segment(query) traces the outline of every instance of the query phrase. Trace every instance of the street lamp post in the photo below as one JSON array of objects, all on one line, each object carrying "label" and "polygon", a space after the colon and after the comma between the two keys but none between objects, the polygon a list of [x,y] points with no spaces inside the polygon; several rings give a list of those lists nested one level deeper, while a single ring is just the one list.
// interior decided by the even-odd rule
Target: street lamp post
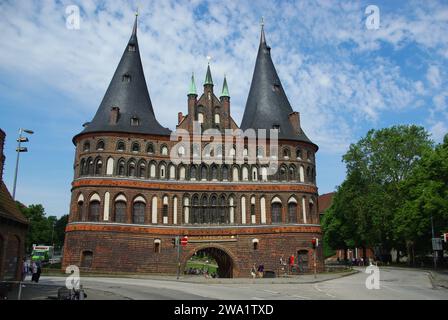
[{"label": "street lamp post", "polygon": [[16,150],[17,154],[15,172],[13,190],[13,199],[15,200],[16,187],[17,181],[18,169],[20,153],[22,152],[26,152],[28,151],[26,147],[21,147],[22,142],[27,142],[29,141],[27,137],[23,137],[22,134],[24,133],[31,134],[35,133],[31,130],[29,130],[21,128],[19,130],[19,136],[17,140],[18,144],[18,146]]}]

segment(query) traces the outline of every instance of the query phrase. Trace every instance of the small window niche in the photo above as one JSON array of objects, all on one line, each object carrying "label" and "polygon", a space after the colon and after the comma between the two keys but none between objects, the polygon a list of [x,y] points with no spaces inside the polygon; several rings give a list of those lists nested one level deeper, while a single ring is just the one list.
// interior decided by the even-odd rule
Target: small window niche
[{"label": "small window niche", "polygon": [[122,82],[130,83],[131,81],[131,76],[128,74],[124,74],[122,77]]},{"label": "small window niche", "polygon": [[138,117],[134,116],[131,118],[131,126],[139,126],[140,122]]},{"label": "small window niche", "polygon": [[136,48],[135,44],[129,44],[128,47],[128,51],[131,52],[135,52],[136,50]]}]

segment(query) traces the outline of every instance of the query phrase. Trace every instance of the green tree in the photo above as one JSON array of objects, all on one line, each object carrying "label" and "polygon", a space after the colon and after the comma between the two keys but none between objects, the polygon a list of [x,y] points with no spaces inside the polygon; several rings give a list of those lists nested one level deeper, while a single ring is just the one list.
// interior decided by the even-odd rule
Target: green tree
[{"label": "green tree", "polygon": [[347,168],[347,177],[336,193],[328,220],[324,218],[324,232],[329,232],[326,236],[328,241],[332,245],[341,245],[342,240],[347,247],[378,247],[384,252],[389,252],[393,248],[400,250],[405,249],[405,241],[401,238],[396,236],[393,222],[397,212],[405,200],[406,196],[402,189],[402,183],[408,178],[421,157],[432,149],[433,144],[424,128],[413,125],[408,126],[401,125],[379,130],[370,130],[365,137],[351,146],[343,158]]},{"label": "green tree", "polygon": [[402,191],[407,197],[395,217],[394,224],[396,233],[399,238],[406,242],[410,259],[410,263],[414,263],[414,252],[421,253],[425,253],[431,250],[431,220],[433,218],[436,236],[441,232],[448,232],[448,133],[442,144],[436,146],[436,148],[425,153],[412,172],[412,175],[402,183],[401,187]]}]

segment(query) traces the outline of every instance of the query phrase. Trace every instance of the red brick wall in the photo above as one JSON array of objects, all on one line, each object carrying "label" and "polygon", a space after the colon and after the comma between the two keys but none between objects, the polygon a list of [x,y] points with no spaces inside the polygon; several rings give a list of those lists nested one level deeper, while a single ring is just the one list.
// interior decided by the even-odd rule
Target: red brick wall
[{"label": "red brick wall", "polygon": [[[126,272],[165,273],[174,274],[176,270],[177,249],[173,247],[171,240],[176,234],[189,235],[189,239],[194,239],[202,234],[211,235],[210,231],[202,229],[184,228],[133,227],[102,224],[71,224],[67,229],[63,267],[70,265],[81,265],[81,253],[86,250],[93,252],[92,268],[86,269],[80,269],[85,271],[110,272]],[[194,243],[190,242],[187,246],[182,249],[181,258],[182,270],[184,269],[186,261],[198,250],[211,247],[222,249],[233,259],[233,277],[249,277],[252,265],[264,264],[266,270],[278,271],[280,257],[286,259],[291,255],[296,255],[299,250],[309,250],[309,267],[312,271],[312,257],[311,238],[320,236],[320,226],[296,226],[272,227],[267,227],[220,228],[214,232],[215,236],[226,236],[234,235],[236,241],[228,242],[219,242],[215,241]],[[154,252],[154,239],[161,239],[161,249],[159,254]],[[317,252],[317,259],[319,271],[323,268],[321,252]],[[258,249],[254,251],[252,241],[255,237],[259,242]]]}]

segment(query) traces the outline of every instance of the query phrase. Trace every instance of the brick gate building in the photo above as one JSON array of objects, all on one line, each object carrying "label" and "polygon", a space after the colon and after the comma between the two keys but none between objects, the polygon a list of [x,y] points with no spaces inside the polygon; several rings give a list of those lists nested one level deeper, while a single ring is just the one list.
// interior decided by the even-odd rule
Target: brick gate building
[{"label": "brick gate building", "polygon": [[[286,259],[293,254],[308,268],[312,268],[311,238],[321,236],[317,204],[315,157],[318,147],[309,140],[301,128],[299,112],[294,112],[287,98],[272,61],[263,28],[251,86],[241,127],[231,118],[229,89],[225,77],[219,98],[216,94],[211,69],[208,65],[202,93],[198,94],[193,75],[187,96],[187,114],[179,113],[176,133],[187,132],[182,139],[169,139],[172,132],[157,121],[144,76],[137,37],[137,17],[132,34],[105,95],[92,121],[84,125],[84,130],[73,138],[76,150],[69,223],[66,230],[63,266],[78,265],[83,270],[106,272],[142,272],[175,273],[177,268],[177,251],[171,240],[177,236],[188,236],[188,245],[182,249],[180,260],[183,268],[190,257],[201,250],[217,259],[220,277],[248,277],[253,264],[263,264],[265,269],[278,272],[280,258]],[[265,129],[269,131],[266,146],[249,147],[247,138],[238,139],[236,134],[229,143],[212,144],[208,138],[214,133],[223,136],[226,130]],[[198,129],[206,133],[198,139],[192,133]],[[321,252],[317,252],[318,268],[322,267]],[[278,147],[274,147],[274,134],[278,134]],[[266,164],[266,158],[277,164],[271,167]],[[240,155],[244,161],[236,161]]]}]

